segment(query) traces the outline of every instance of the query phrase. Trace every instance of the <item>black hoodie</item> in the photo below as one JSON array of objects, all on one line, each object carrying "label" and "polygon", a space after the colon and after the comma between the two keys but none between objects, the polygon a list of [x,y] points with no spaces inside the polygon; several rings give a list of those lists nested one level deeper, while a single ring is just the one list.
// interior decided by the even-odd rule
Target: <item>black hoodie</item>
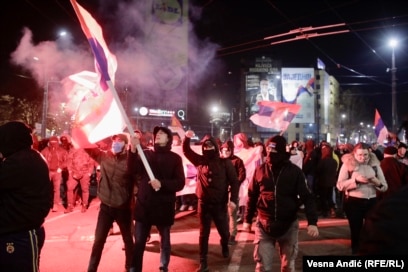
[{"label": "black hoodie", "polygon": [[51,207],[51,186],[47,164],[41,154],[31,148],[32,141],[31,130],[24,123],[12,121],[0,126],[0,151],[4,158],[0,166],[0,235],[10,233],[24,231],[40,227],[43,223],[45,218],[48,214]]},{"label": "black hoodie", "polygon": [[190,138],[186,137],[183,142],[183,152],[185,156],[197,169],[197,184],[196,193],[198,198],[205,203],[212,204],[226,204],[228,201],[228,190],[230,190],[230,201],[231,201],[237,204],[239,188],[239,183],[235,169],[230,160],[220,158],[218,145],[216,141],[213,137],[205,136],[201,142],[203,146],[206,141],[211,141],[215,147],[216,154],[214,158],[209,159],[202,155],[195,153],[190,146]]}]

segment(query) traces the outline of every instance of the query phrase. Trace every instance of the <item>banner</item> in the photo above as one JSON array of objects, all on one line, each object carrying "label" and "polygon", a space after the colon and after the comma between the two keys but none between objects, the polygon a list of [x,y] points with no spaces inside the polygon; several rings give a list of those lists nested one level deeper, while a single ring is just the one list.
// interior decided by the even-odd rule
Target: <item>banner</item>
[{"label": "banner", "polygon": [[289,125],[299,111],[301,107],[299,104],[294,104],[272,101],[262,101],[258,102],[259,112],[251,116],[250,119],[254,124],[262,127],[275,129],[279,131],[286,131]]}]

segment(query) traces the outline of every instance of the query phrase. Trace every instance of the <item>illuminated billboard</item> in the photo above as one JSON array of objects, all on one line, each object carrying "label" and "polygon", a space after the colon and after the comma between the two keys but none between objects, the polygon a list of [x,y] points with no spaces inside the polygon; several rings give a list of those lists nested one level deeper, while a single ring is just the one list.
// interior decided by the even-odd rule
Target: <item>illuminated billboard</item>
[{"label": "illuminated billboard", "polygon": [[300,104],[301,108],[299,112],[293,120],[292,123],[315,123],[315,99],[314,82],[315,84],[314,68],[282,68],[281,74],[282,94],[282,102],[289,103],[293,103]]}]

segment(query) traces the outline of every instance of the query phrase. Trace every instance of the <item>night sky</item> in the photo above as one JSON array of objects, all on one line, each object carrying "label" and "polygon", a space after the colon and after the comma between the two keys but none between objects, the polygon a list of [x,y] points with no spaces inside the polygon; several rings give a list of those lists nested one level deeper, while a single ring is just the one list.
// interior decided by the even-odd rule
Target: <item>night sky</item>
[{"label": "night sky", "polygon": [[[388,45],[389,38],[394,37],[400,42],[396,50],[398,112],[401,117],[408,113],[408,109],[405,105],[408,98],[408,7],[403,1],[388,0],[366,1],[320,1],[214,0],[201,1],[195,0],[190,10],[191,28],[199,41],[216,45],[216,53],[206,70],[212,70],[211,64],[216,66],[215,72],[206,74],[194,91],[205,90],[208,97],[215,96],[229,106],[236,102],[234,89],[239,86],[239,74],[243,59],[249,59],[255,56],[268,55],[277,59],[281,59],[283,67],[315,67],[317,57],[326,64],[326,71],[340,82],[342,89],[354,88],[355,95],[363,96],[378,109],[386,123],[390,124],[391,114],[391,73],[386,70],[391,67],[392,50]],[[69,1],[61,0],[13,0],[1,9],[1,32],[3,36],[0,43],[0,93],[32,97],[36,92],[27,92],[35,82],[27,71],[10,65],[10,55],[16,48],[20,42],[23,27],[28,27],[32,32],[34,44],[46,41],[55,41],[59,30],[63,28],[70,32],[74,43],[84,43],[84,37]],[[95,16],[103,27],[107,42],[112,45],[113,50],[129,36],[136,37],[141,33],[136,21],[130,22],[123,29],[119,5],[135,6],[140,1],[78,0],[80,4]],[[315,33],[320,36],[271,45],[270,42],[278,42],[295,37],[297,35],[287,35],[271,39],[263,38],[282,34],[304,27],[319,27],[344,24],[303,33],[311,34]],[[321,35],[326,33],[346,30],[350,32],[331,35]]]}]

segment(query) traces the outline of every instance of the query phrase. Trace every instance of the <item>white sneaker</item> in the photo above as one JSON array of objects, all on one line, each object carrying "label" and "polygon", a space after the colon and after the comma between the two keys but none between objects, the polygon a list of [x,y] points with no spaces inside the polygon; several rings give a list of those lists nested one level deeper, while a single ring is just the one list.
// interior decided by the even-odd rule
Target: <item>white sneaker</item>
[{"label": "white sneaker", "polygon": [[180,208],[179,211],[183,211],[187,210],[187,205],[183,204]]},{"label": "white sneaker", "polygon": [[194,209],[195,208],[191,205],[189,206],[188,207],[188,211],[193,211]]}]

